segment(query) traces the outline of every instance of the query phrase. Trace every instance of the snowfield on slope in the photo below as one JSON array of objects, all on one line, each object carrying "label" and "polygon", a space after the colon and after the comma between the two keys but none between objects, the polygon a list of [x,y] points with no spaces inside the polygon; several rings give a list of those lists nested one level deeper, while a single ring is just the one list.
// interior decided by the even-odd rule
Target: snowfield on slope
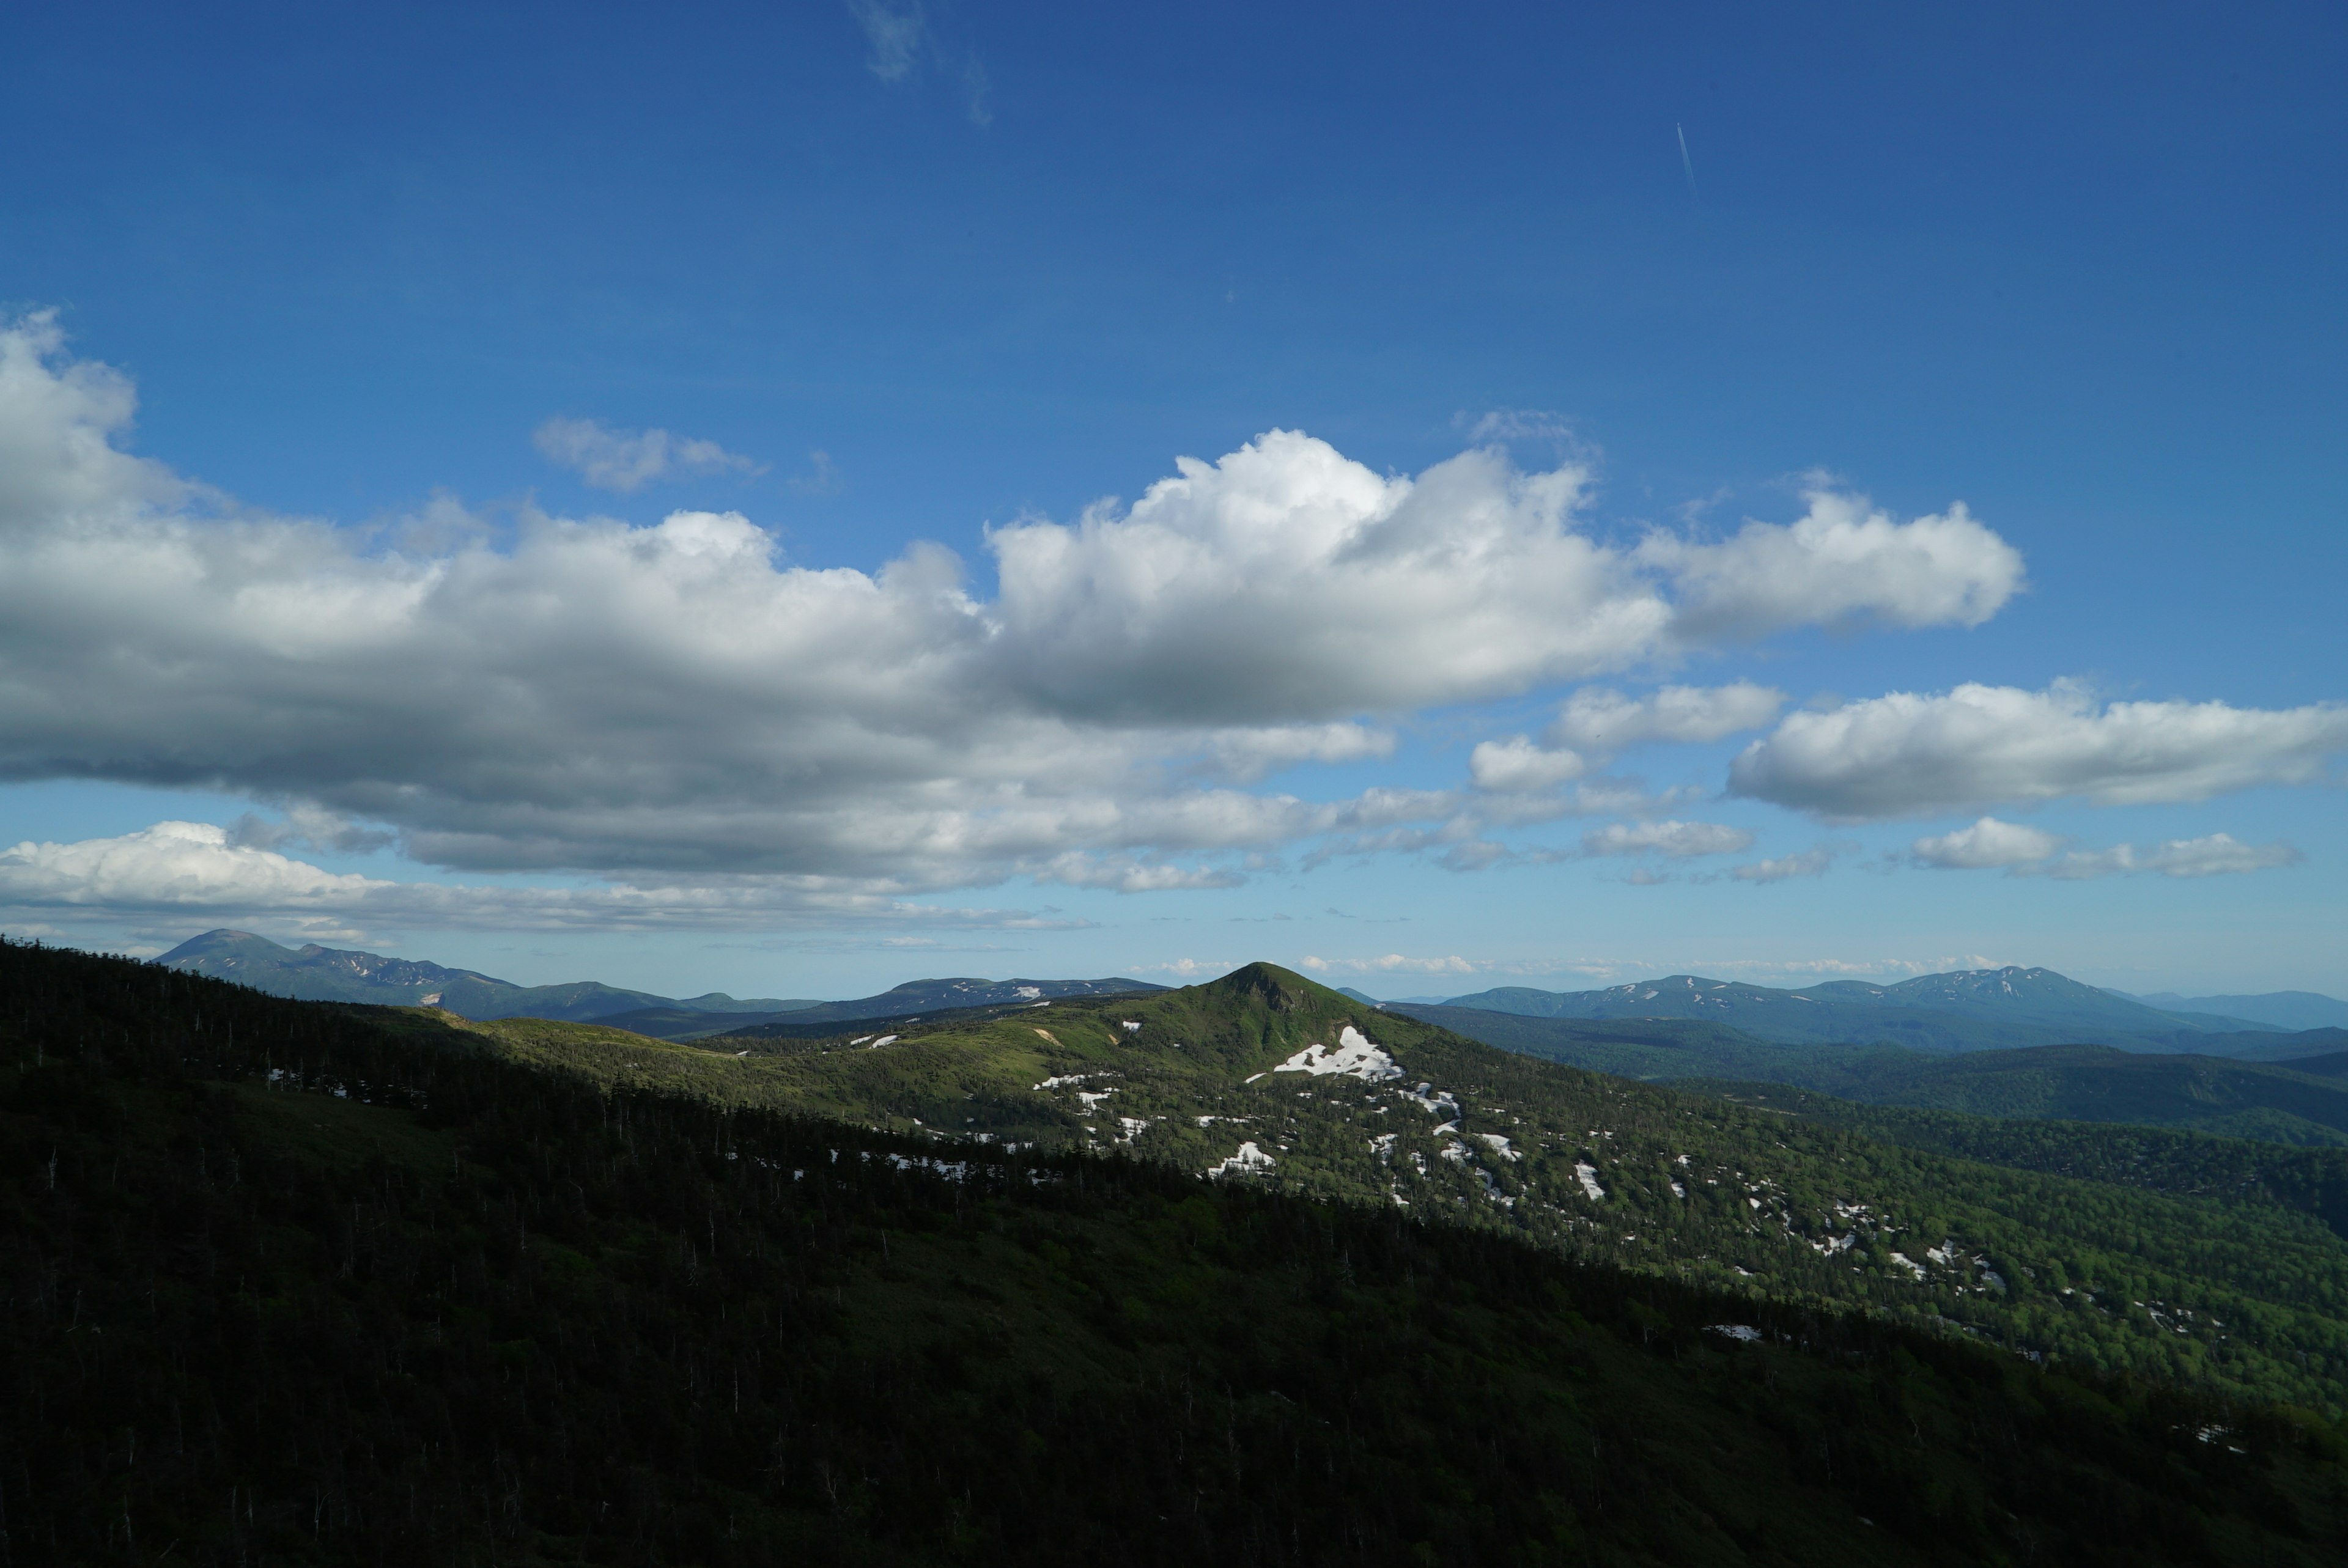
[{"label": "snowfield on slope", "polygon": [[1330,1074],[1352,1075],[1366,1082],[1377,1082],[1402,1076],[1402,1070],[1383,1048],[1375,1045],[1350,1023],[1344,1028],[1335,1051],[1319,1043],[1311,1044],[1271,1071],[1274,1072],[1303,1072],[1316,1077]]},{"label": "snowfield on slope", "polygon": [[1229,1174],[1248,1174],[1272,1170],[1276,1162],[1252,1141],[1242,1142],[1234,1153],[1205,1172],[1207,1177],[1215,1178]]}]

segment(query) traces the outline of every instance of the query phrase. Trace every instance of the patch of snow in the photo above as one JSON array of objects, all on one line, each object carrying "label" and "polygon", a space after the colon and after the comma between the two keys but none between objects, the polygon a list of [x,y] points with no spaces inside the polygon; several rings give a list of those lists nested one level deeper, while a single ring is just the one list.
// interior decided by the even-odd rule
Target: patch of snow
[{"label": "patch of snow", "polygon": [[1050,1077],[1032,1087],[1038,1091],[1082,1083],[1095,1078],[1114,1075],[1108,1072],[1080,1073]]},{"label": "patch of snow", "polygon": [[1440,1136],[1448,1133],[1456,1132],[1458,1123],[1454,1120],[1440,1124],[1431,1130],[1431,1135]]},{"label": "patch of snow", "polygon": [[1587,1197],[1593,1201],[1603,1201],[1607,1194],[1597,1179],[1598,1173],[1595,1167],[1585,1162],[1578,1161],[1574,1167],[1575,1173]]},{"label": "patch of snow", "polygon": [[931,1171],[948,1180],[960,1182],[967,1180],[971,1167],[968,1162],[947,1162],[925,1156],[912,1157],[892,1153],[887,1156],[889,1163],[900,1171],[921,1170]]},{"label": "patch of snow", "polygon": [[1205,1172],[1209,1178],[1216,1178],[1228,1174],[1250,1174],[1272,1170],[1276,1163],[1272,1156],[1266,1153],[1252,1140],[1241,1143],[1234,1153]]},{"label": "patch of snow", "polygon": [[1115,1089],[1097,1091],[1078,1091],[1077,1097],[1081,1103],[1080,1114],[1091,1113],[1100,1103],[1116,1092]]},{"label": "patch of snow", "polygon": [[1926,1271],[1922,1266],[1914,1262],[1902,1253],[1895,1251],[1890,1255],[1892,1261],[1910,1270],[1916,1281],[1922,1282],[1927,1276]]},{"label": "patch of snow", "polygon": [[1375,1044],[1350,1023],[1344,1027],[1337,1048],[1334,1052],[1319,1043],[1310,1045],[1271,1071],[1277,1072],[1301,1071],[1315,1076],[1336,1074],[1349,1075],[1371,1083],[1401,1077],[1402,1070],[1384,1049]]},{"label": "patch of snow", "polygon": [[869,1035],[855,1038],[848,1042],[850,1047],[863,1044],[874,1037]]},{"label": "patch of snow", "polygon": [[1849,1250],[1854,1245],[1857,1238],[1855,1230],[1849,1234],[1838,1237],[1830,1235],[1824,1241],[1810,1244],[1814,1249],[1829,1257]]},{"label": "patch of snow", "polygon": [[1015,994],[1020,999],[1031,1001],[1041,998],[1043,993],[1039,987],[1032,986],[1023,986],[1016,988]]},{"label": "patch of snow", "polygon": [[1678,1181],[1673,1180],[1669,1184],[1675,1197],[1684,1199],[1687,1194],[1684,1187]]},{"label": "patch of snow", "polygon": [[880,1037],[872,1040],[870,1049],[879,1049],[898,1040],[901,1037],[895,1034],[887,1034]]},{"label": "patch of snow", "polygon": [[1687,1154],[1684,1153],[1676,1157],[1673,1163],[1684,1168],[1690,1166],[1690,1158]]},{"label": "patch of snow", "polygon": [[1148,1120],[1129,1117],[1120,1117],[1119,1122],[1123,1132],[1119,1142],[1131,1143],[1150,1124]]},{"label": "patch of snow", "polygon": [[1705,1331],[1739,1342],[1756,1343],[1763,1341],[1764,1335],[1755,1327],[1742,1324],[1708,1325]]},{"label": "patch of snow", "polygon": [[1383,1162],[1390,1161],[1398,1134],[1390,1132],[1369,1139],[1369,1146],[1374,1154]]},{"label": "patch of snow", "polygon": [[1251,1083],[1266,1076],[1266,1073],[1259,1072],[1249,1077],[1242,1081],[1246,1083]]},{"label": "patch of snow", "polygon": [[1138,1033],[1143,1026],[1139,1021],[1128,1020],[1120,1020],[1120,1028],[1127,1034]]},{"label": "patch of snow", "polygon": [[1464,1144],[1455,1142],[1447,1143],[1439,1153],[1439,1157],[1456,1163],[1464,1163],[1468,1157],[1468,1153]]},{"label": "patch of snow", "polygon": [[1519,1160],[1521,1156],[1510,1148],[1510,1139],[1491,1132],[1474,1135],[1488,1145],[1493,1153],[1507,1160],[1513,1162]]}]

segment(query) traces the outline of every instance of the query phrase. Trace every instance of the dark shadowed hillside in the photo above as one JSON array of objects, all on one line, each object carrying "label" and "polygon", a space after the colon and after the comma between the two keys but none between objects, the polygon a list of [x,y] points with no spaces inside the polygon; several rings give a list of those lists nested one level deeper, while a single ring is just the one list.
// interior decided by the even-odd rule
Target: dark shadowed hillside
[{"label": "dark shadowed hillside", "polygon": [[2066,1371],[1892,1326],[1565,1261],[1498,1235],[1197,1178],[1133,1159],[1008,1155],[623,1088],[500,1060],[473,1032],[425,1033],[126,962],[0,948],[10,1076],[0,1096],[0,1190],[12,1307],[0,1361],[12,1420],[0,1433],[10,1562],[1160,1562],[1560,1561],[1622,1563],[2322,1563],[2339,1548],[2342,1434],[2318,1419]]}]

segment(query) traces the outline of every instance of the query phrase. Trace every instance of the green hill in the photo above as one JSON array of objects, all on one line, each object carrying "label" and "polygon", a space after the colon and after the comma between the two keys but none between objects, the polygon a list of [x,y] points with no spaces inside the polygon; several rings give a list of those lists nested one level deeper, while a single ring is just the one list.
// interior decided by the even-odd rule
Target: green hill
[{"label": "green hill", "polygon": [[1866,1103],[1772,1083],[1714,1083],[1690,1085],[1758,1108],[1844,1128],[1883,1142],[1963,1159],[2230,1204],[2281,1204],[2314,1215],[2338,1235],[2348,1238],[2348,1149],[2336,1145],[2301,1146],[2161,1127],[1984,1116],[1952,1111]]},{"label": "green hill", "polygon": [[[1413,1007],[1396,1009],[1506,1050],[1593,1070],[1701,1088],[1704,1080],[1794,1085],[1855,1101],[1957,1110],[1982,1115],[2132,1122],[2295,1143],[2348,1145],[2348,1089],[2326,1065],[2348,1061],[2341,1052],[2265,1062],[2181,1053],[2151,1054],[2079,1045],[1931,1055],[1895,1046],[1808,1046],[1771,1043],[1725,1026],[1692,1020],[1537,1019],[1468,1009]],[[2208,1038],[2296,1040],[2303,1050],[2317,1051],[2340,1031],[2316,1030],[2301,1035]]]},{"label": "green hill", "polygon": [[2252,1064],[2190,1055],[2141,1056],[2098,1046],[2067,1046],[1972,1054],[1954,1059],[1863,1059],[1801,1066],[1771,1077],[1849,1099],[2001,1117],[2139,1123],[2291,1143],[2348,1146],[2348,1084],[2281,1065]]},{"label": "green hill", "polygon": [[[0,947],[0,1033],[14,1069],[0,1084],[0,1200],[14,1310],[0,1337],[0,1493],[11,1562],[1165,1562],[1557,1561],[1624,1563],[2275,1563],[2336,1561],[2345,1433],[2314,1417],[2022,1359],[1893,1323],[1571,1257],[1393,1206],[1314,1203],[1257,1180],[1202,1182],[1173,1163],[942,1143],[747,1108],[742,1101],[911,1084],[883,1049],[735,1059],[559,1021],[487,1023],[304,1005],[128,962]],[[1179,1020],[1213,1077],[1319,1031],[1330,994],[1259,971],[1165,999],[1139,1031],[1055,1015],[1046,1051],[1135,1063],[1178,1042],[1133,1038]],[[1807,1124],[1628,1086],[1722,1125]],[[932,1057],[984,1077],[974,1044],[939,1040]],[[1437,1066],[1431,1030],[1408,1049]]]},{"label": "green hill", "polygon": [[2151,1052],[2191,1049],[2196,1036],[2263,1029],[2250,1020],[2161,1010],[2042,968],[2010,968],[1921,977],[1890,985],[1833,981],[1797,991],[1682,975],[1591,991],[1556,993],[1523,988],[1502,988],[1452,999],[1445,1005],[1540,1018],[1598,1020],[1693,1020],[1730,1027],[1775,1043],[1897,1042],[1921,1050],[1957,1051],[2088,1042]]},{"label": "green hill", "polygon": [[[2106,1370],[2127,1369],[2334,1409],[2348,1405],[2348,1251],[2318,1217],[2288,1203],[2219,1204],[1955,1160],[1701,1096],[1581,1071],[1491,1049],[1406,1017],[1379,1013],[1288,972],[1258,964],[1212,984],[1154,995],[937,1019],[898,1034],[661,1043],[607,1030],[519,1020],[462,1026],[489,1050],[620,1083],[995,1146],[1128,1155],[1328,1201],[1369,1204],[1509,1235],[1570,1257],[1831,1307],[1853,1307]],[[1350,1071],[1328,1071],[1351,1028],[1365,1048]],[[404,1014],[438,1039],[455,1020]]]}]

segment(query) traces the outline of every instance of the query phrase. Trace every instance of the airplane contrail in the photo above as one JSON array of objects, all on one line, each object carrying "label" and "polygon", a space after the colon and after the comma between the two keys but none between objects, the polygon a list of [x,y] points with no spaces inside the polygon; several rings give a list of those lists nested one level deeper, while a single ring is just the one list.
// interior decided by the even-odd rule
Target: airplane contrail
[{"label": "airplane contrail", "polygon": [[1683,126],[1675,123],[1675,130],[1688,187],[1692,197],[1696,196],[1696,182]]}]

